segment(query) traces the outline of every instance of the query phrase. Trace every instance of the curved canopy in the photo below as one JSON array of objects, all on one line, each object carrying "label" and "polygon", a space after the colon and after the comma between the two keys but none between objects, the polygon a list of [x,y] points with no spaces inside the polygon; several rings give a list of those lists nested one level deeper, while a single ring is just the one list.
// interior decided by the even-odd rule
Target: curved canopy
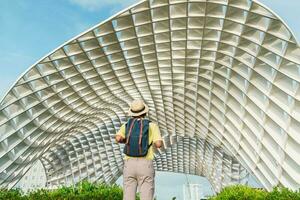
[{"label": "curved canopy", "polygon": [[132,99],[143,99],[150,108],[149,118],[158,124],[164,138],[165,148],[155,154],[155,168],[160,170],[187,173],[205,176],[209,179],[216,191],[229,184],[246,183],[249,173],[253,174],[265,188],[270,189],[278,184],[294,189],[300,187],[300,87],[300,50],[294,36],[285,24],[271,11],[256,1],[245,0],[144,0],[94,27],[61,46],[32,66],[15,84],[7,94],[0,105],[0,184],[4,187],[13,187],[33,163],[39,158],[45,166],[49,188],[64,184],[71,184],[87,178],[94,181],[114,182],[122,173],[122,147],[115,143],[114,135],[122,123],[126,122],[126,112]]}]

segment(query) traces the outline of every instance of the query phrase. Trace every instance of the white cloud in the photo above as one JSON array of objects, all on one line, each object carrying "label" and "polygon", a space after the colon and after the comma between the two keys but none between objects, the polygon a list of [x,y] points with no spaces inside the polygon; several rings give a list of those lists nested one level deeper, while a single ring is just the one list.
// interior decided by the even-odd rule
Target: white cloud
[{"label": "white cloud", "polygon": [[72,3],[90,11],[96,11],[103,8],[104,7],[109,6],[113,6],[124,7],[132,4],[136,2],[138,2],[138,0],[68,0]]}]

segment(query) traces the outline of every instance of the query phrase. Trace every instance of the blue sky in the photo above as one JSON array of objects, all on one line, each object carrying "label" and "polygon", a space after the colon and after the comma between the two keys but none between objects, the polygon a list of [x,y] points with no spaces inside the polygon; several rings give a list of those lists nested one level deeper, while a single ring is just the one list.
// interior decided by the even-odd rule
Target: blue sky
[{"label": "blue sky", "polygon": [[113,14],[137,1],[135,0],[46,0],[0,0],[0,67],[1,71],[0,78],[0,96],[2,97],[5,92],[26,69],[38,60],[63,43],[82,32],[104,20]]},{"label": "blue sky", "polygon": [[[136,0],[0,0],[0,94],[1,98],[16,80],[26,69],[55,48],[75,36],[111,16],[111,15],[138,1]],[[299,41],[300,37],[300,25],[299,20],[300,0],[259,0],[278,14],[291,28]],[[158,174],[157,181],[157,188],[159,200],[171,199],[168,195],[172,193],[180,199],[182,191],[182,185],[186,180],[183,175],[174,176],[169,174]],[[197,177],[190,177],[191,182],[199,182],[206,187],[208,183]]]}]

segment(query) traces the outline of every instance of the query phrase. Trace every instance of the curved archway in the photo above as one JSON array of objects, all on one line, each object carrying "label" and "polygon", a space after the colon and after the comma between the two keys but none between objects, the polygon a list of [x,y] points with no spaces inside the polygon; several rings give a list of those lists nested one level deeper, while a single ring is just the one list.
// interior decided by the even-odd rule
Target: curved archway
[{"label": "curved archway", "polygon": [[[300,139],[297,132],[300,126],[299,79],[300,49],[294,36],[282,20],[267,8],[256,1],[246,0],[149,0],[138,3],[90,29],[61,46],[32,66],[15,84],[8,92],[0,106],[0,153],[0,184],[5,187],[12,187],[36,159],[41,159],[47,169],[49,185],[75,182],[87,177],[108,182],[114,181],[121,172],[122,160],[119,146],[114,144],[112,136],[126,119],[126,110],[131,100],[137,98],[143,99],[150,107],[149,118],[157,122],[163,135],[166,151],[157,153],[156,164],[158,169],[176,170],[188,173],[202,174],[208,177],[217,191],[226,185],[236,182],[242,182],[247,173],[253,173],[263,186],[269,189],[279,184],[293,189],[299,188],[300,172],[299,147]],[[190,165],[181,168],[183,159]],[[178,157],[182,151],[184,157]],[[71,166],[69,171],[64,166]],[[214,169],[208,173],[208,168]]]}]

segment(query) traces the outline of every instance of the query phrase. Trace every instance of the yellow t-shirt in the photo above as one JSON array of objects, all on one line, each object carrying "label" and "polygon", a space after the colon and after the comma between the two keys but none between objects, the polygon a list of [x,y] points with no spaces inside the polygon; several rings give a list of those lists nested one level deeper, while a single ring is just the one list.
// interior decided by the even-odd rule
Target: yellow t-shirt
[{"label": "yellow t-shirt", "polygon": [[[151,141],[154,145],[154,142],[161,140],[163,140],[162,139],[158,126],[154,123],[150,122],[149,125],[149,146],[151,143]],[[153,147],[153,145],[151,145],[148,150],[147,155],[145,157],[146,159],[153,160],[154,156]],[[117,133],[117,135],[119,135],[125,138],[125,134],[126,128],[125,124],[123,124],[120,129]],[[125,159],[132,158],[129,156],[125,155]],[[138,120],[140,120],[139,118]]]}]

